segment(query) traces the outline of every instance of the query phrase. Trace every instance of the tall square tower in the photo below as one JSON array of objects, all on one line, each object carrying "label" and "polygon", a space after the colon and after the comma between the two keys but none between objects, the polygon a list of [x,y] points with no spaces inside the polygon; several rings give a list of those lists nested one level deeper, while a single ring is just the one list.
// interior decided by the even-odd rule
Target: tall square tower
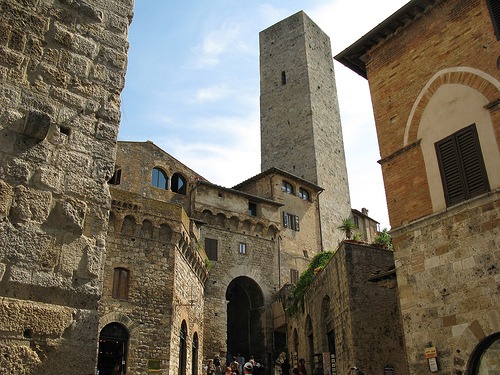
[{"label": "tall square tower", "polygon": [[337,228],[343,218],[348,217],[350,213],[350,202],[347,173],[331,49],[330,38],[302,11],[301,11],[259,33],[260,34],[261,140],[261,167],[263,171],[271,167],[276,167],[321,186],[325,189],[319,198],[323,249],[328,250],[334,249],[342,238],[341,233]]}]

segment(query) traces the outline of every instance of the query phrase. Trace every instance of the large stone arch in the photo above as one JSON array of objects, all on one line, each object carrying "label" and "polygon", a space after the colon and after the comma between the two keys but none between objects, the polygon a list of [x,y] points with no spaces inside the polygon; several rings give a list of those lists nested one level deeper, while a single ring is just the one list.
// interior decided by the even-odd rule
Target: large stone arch
[{"label": "large stone arch", "polygon": [[263,323],[262,314],[264,314],[264,295],[262,290],[258,283],[252,278],[245,276],[238,276],[229,283],[226,290],[227,310],[227,350],[233,354],[241,354],[247,358],[252,355],[256,358],[264,359],[266,354],[265,345],[265,326]]}]

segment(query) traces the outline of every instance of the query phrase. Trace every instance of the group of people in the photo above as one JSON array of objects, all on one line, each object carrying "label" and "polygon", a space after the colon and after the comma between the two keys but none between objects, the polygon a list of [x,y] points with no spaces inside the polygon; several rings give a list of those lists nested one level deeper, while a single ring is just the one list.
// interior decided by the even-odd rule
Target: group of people
[{"label": "group of people", "polygon": [[[301,357],[297,366],[293,368],[292,373],[293,371],[293,375],[307,375],[307,372],[305,364],[305,360]],[[285,358],[282,363],[280,367],[281,367],[281,375],[290,375],[290,372],[291,366],[287,358]],[[364,372],[359,369],[358,367],[354,366],[352,368],[351,366],[347,372],[347,375],[364,375]]]},{"label": "group of people", "polygon": [[[250,356],[248,362],[245,362],[245,358],[239,354],[235,356],[228,354],[226,358],[225,375],[236,375],[251,374],[255,374],[261,370],[262,366],[259,362],[255,361],[254,357]],[[214,359],[210,359],[208,364],[206,368],[207,375],[222,375],[224,371],[223,370],[222,363],[220,358],[217,354]]]}]

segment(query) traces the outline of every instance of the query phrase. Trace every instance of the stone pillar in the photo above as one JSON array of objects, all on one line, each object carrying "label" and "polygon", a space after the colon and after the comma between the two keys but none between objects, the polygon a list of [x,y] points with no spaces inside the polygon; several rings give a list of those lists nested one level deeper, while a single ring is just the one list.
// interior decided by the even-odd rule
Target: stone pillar
[{"label": "stone pillar", "polygon": [[2,373],[17,374],[94,374],[96,365],[98,327],[97,304],[100,298],[107,226],[110,203],[107,181],[113,174],[116,142],[120,117],[120,94],[124,85],[128,47],[127,34],[132,15],[133,0],[70,0],[22,1],[0,0],[0,154],[0,353]]}]

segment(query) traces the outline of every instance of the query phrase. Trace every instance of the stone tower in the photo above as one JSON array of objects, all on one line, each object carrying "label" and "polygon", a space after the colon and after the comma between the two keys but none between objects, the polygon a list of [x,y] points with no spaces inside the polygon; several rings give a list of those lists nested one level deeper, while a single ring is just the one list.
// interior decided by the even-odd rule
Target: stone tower
[{"label": "stone tower", "polygon": [[98,328],[97,304],[101,297],[104,259],[110,199],[107,181],[113,173],[116,142],[120,117],[120,93],[124,87],[128,47],[127,34],[133,10],[133,1],[98,0],[94,1],[0,1],[0,279],[0,373],[5,374],[94,374],[96,365]]},{"label": "stone tower", "polygon": [[276,167],[321,186],[326,190],[319,196],[323,250],[335,249],[342,237],[338,229],[342,219],[350,215],[350,202],[347,173],[330,41],[328,36],[303,12],[301,11],[259,33],[260,35],[261,169],[265,170],[271,167]]}]

